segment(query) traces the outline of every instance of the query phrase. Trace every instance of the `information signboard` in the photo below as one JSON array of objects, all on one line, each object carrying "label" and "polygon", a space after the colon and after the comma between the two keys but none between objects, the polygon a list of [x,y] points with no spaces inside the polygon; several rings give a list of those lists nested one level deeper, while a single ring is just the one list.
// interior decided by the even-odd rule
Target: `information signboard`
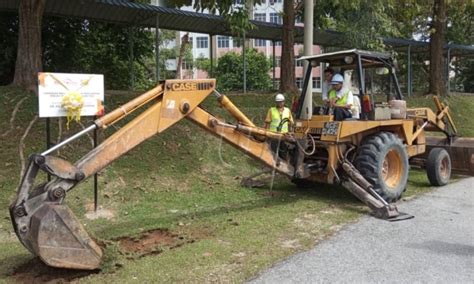
[{"label": "information signboard", "polygon": [[38,73],[39,117],[65,117],[67,114],[67,110],[62,104],[64,96],[69,96],[80,97],[82,102],[82,106],[80,110],[80,116],[100,116],[104,114],[104,79],[103,75],[91,74],[50,73]]}]

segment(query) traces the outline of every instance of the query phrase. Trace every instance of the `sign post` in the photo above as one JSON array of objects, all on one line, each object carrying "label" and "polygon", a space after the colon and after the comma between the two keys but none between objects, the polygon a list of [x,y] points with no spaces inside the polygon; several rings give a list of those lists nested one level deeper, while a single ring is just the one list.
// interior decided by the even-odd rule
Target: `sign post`
[{"label": "sign post", "polygon": [[[50,117],[67,117],[68,121],[67,123],[68,127],[71,120],[78,120],[83,116],[94,116],[94,119],[104,114],[104,79],[103,75],[93,74],[46,73],[38,73],[38,79],[39,117],[46,118],[46,145],[48,150],[52,145],[51,140]],[[94,210],[97,211],[98,197],[98,188],[97,183],[98,177],[97,172],[94,176]],[[97,131],[94,130],[93,148],[97,147]],[[51,179],[48,174],[48,181]]]}]

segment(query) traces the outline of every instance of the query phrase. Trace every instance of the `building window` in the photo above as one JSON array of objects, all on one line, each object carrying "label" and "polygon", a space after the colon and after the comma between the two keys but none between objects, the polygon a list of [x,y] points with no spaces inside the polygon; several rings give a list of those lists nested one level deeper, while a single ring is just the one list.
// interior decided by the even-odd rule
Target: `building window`
[{"label": "building window", "polygon": [[321,87],[321,78],[319,77],[313,77],[312,82],[312,88],[315,89],[320,89]]},{"label": "building window", "polygon": [[281,56],[275,56],[275,67],[281,67]]},{"label": "building window", "polygon": [[218,48],[229,48],[229,37],[225,36],[218,36],[217,38]]},{"label": "building window", "polygon": [[303,67],[303,60],[296,60],[295,66],[298,67]]},{"label": "building window", "polygon": [[208,48],[208,38],[206,37],[198,37],[197,36],[196,41],[197,48]]},{"label": "building window", "polygon": [[271,23],[282,24],[282,20],[281,16],[277,13],[270,13],[270,21]]},{"label": "building window", "polygon": [[242,46],[242,44],[243,40],[239,38],[232,38],[233,42],[233,47],[237,47],[237,48]]},{"label": "building window", "polygon": [[266,22],[266,14],[264,13],[255,13],[254,16],[254,20],[264,22]]},{"label": "building window", "polygon": [[265,47],[266,45],[266,40],[262,39],[255,39],[255,46],[260,47]]},{"label": "building window", "polygon": [[190,62],[186,60],[183,60],[181,64],[181,68],[184,70],[192,70],[193,68],[193,63],[191,60]]},{"label": "building window", "polygon": [[296,80],[296,84],[298,88],[298,89],[302,89],[303,85],[303,81],[301,77],[297,77]]},{"label": "building window", "polygon": [[[275,46],[281,46],[282,44],[282,42],[280,41],[276,41],[275,44]],[[273,46],[273,41],[272,42],[271,40],[270,45]]]}]

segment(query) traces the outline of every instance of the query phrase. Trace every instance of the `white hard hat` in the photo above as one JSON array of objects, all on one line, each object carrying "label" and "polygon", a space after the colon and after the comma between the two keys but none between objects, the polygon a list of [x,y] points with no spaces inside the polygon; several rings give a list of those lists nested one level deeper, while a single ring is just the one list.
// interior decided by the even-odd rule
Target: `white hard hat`
[{"label": "white hard hat", "polygon": [[277,102],[280,102],[285,101],[285,98],[283,94],[277,94],[275,98],[276,103]]},{"label": "white hard hat", "polygon": [[343,76],[339,74],[335,74],[332,78],[330,84],[333,85],[340,84],[344,82],[344,80]]}]

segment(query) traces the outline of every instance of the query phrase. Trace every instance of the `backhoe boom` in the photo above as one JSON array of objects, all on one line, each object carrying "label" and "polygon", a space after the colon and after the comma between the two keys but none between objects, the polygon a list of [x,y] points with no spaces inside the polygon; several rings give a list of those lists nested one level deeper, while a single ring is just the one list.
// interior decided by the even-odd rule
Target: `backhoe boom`
[{"label": "backhoe boom", "polygon": [[[182,119],[187,118],[214,135],[221,137],[227,142],[268,166],[288,176],[292,176],[294,170],[287,162],[280,159],[272,153],[267,143],[262,140],[256,140],[251,134],[258,134],[260,138],[287,139],[284,135],[267,131],[254,126],[252,122],[232,104],[228,98],[219,94],[217,96],[222,105],[242,124],[242,129],[221,126],[226,124],[204,110],[199,105],[204,99],[214,92],[215,80],[184,81],[171,80],[165,82],[113,111],[107,115],[96,120],[92,126],[41,154],[35,154],[30,157],[29,165],[20,185],[16,200],[9,206],[15,232],[24,246],[50,266],[80,269],[95,269],[99,267],[102,255],[100,248],[87,234],[72,212],[63,202],[68,192],[79,183],[104,168],[112,162],[151,137],[164,131]],[[54,151],[91,130],[95,128],[105,128],[115,123],[146,104],[150,105],[140,114],[74,164],[50,155]],[[51,181],[33,188],[34,181],[40,169],[56,177]]]}]

